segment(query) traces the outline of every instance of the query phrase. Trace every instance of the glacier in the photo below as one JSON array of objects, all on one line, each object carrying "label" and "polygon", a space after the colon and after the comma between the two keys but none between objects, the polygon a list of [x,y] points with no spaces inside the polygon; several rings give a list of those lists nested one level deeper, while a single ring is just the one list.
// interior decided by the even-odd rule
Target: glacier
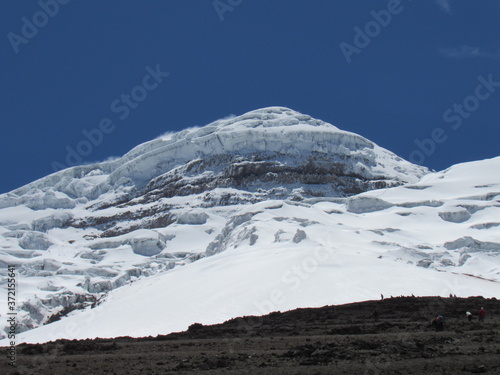
[{"label": "glacier", "polygon": [[[154,335],[183,330],[193,323],[218,323],[234,317],[374,299],[381,295],[447,295],[498,297],[500,277],[500,239],[498,235],[500,199],[500,178],[494,173],[500,166],[500,158],[460,164],[436,173],[406,161],[362,137],[287,108],[270,107],[164,136],[140,145],[118,159],[60,171],[0,196],[0,306],[6,306],[6,265],[15,265],[18,274],[18,337],[21,342],[45,342],[53,339]],[[0,339],[6,335],[6,315],[0,314]],[[130,324],[146,319],[148,324]]]}]

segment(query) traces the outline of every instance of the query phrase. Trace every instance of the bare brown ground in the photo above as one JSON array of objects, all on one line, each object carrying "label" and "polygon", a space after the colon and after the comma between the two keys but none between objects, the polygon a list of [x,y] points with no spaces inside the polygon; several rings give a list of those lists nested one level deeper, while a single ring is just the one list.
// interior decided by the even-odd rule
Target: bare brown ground
[{"label": "bare brown ground", "polygon": [[[74,341],[62,340],[41,345],[18,345],[15,369],[8,366],[5,354],[0,363],[0,374],[49,374],[53,375],[72,374],[287,374],[466,374],[478,373],[500,374],[500,300],[478,297],[464,298],[414,297],[402,297],[338,306],[296,310],[285,313],[273,313],[264,317],[248,317],[235,319],[220,325],[210,326],[193,325],[187,332],[139,339],[121,338]],[[436,312],[445,315],[446,326],[445,332],[435,332],[429,323]],[[477,312],[482,305],[488,312],[484,323],[478,323]],[[468,309],[475,315],[473,322],[467,322],[464,315]]]}]

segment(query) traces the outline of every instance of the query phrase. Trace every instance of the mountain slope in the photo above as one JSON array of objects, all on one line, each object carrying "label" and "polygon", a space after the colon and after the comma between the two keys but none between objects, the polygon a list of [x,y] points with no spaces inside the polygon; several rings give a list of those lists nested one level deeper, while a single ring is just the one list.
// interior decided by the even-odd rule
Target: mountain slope
[{"label": "mountain slope", "polygon": [[[491,171],[498,170],[500,158],[461,165],[436,174],[403,160],[363,138],[287,109],[273,107],[170,135],[139,146],[116,161],[67,169],[0,197],[0,263],[17,265],[19,273],[20,307],[19,318],[21,330],[26,331],[48,321],[52,315],[92,305],[96,308],[73,312],[62,320],[21,334],[19,339],[31,342],[60,338],[109,337],[120,335],[140,336],[182,330],[194,322],[215,323],[237,316],[303,307],[359,301],[386,295],[476,295],[493,296],[498,293],[500,240],[497,235],[500,181]],[[129,324],[147,317],[148,324]]]}]

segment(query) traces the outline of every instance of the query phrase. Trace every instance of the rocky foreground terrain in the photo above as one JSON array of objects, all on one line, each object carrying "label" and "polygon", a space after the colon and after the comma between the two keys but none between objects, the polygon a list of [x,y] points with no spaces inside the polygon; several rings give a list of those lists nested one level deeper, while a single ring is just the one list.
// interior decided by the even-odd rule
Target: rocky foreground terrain
[{"label": "rocky foreground terrain", "polygon": [[[197,374],[470,374],[479,373],[500,374],[500,300],[479,297],[459,298],[424,297],[390,297],[383,300],[311,309],[300,309],[284,313],[275,313],[262,317],[247,317],[234,319],[219,325],[207,326],[193,324],[188,331],[161,336],[135,339],[127,337],[78,341],[61,340],[44,344],[22,344],[17,347],[17,368],[8,367],[4,355],[0,367],[0,373],[9,375],[20,374]],[[435,332],[430,322],[436,313],[445,315],[446,326],[444,332]],[[478,322],[477,312],[482,306],[487,310],[487,316],[483,323]],[[466,321],[465,314],[469,309],[475,317],[471,322]],[[147,321],[136,321],[129,324],[147,324]]]}]

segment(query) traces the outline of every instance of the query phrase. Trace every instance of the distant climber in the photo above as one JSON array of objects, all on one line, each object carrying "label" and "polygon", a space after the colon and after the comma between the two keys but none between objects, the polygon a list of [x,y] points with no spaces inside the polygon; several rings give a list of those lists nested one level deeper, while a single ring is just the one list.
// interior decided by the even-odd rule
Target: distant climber
[{"label": "distant climber", "polygon": [[382,293],[381,296],[381,300],[384,300],[384,297]]},{"label": "distant climber", "polygon": [[479,311],[479,322],[484,322],[485,316],[486,316],[486,312],[484,308],[485,307],[481,307],[481,309]]},{"label": "distant climber", "polygon": [[443,331],[444,331],[444,317],[441,315],[435,315],[435,317],[433,321],[432,320],[432,324],[435,328],[436,332]]},{"label": "distant climber", "polygon": [[469,322],[472,321],[472,313],[469,311],[467,311],[466,314],[467,319]]}]

